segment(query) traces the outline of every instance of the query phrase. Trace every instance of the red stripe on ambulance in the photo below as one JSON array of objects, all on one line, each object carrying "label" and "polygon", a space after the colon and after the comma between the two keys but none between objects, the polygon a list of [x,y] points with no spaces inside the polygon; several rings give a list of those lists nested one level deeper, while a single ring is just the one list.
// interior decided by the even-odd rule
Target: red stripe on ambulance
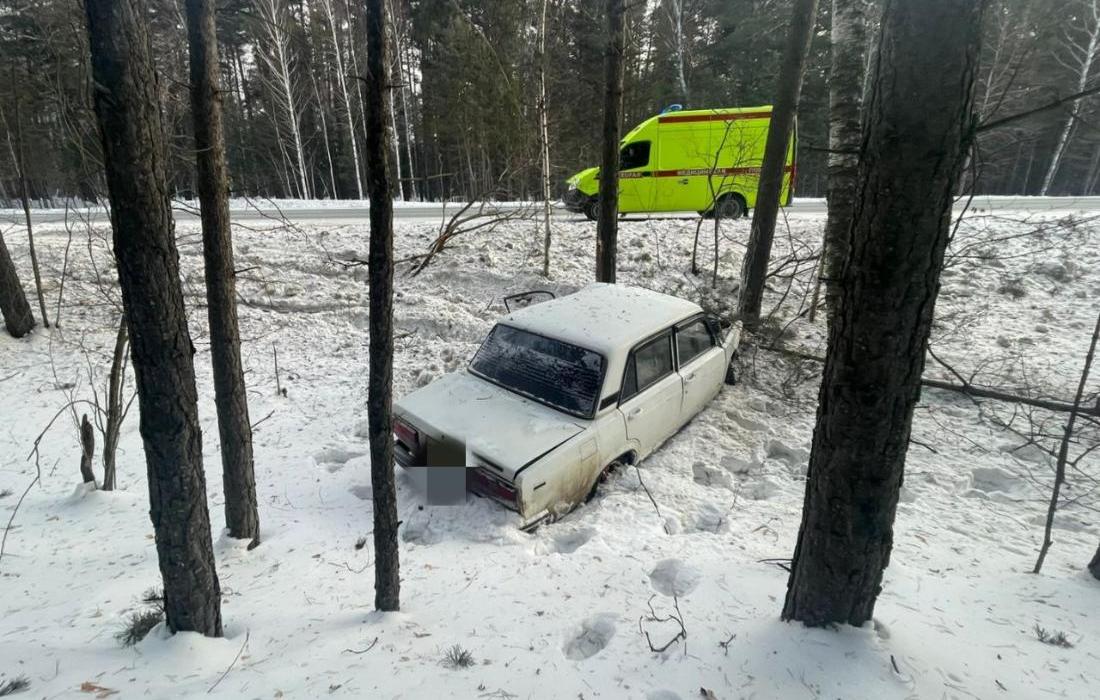
[{"label": "red stripe on ambulance", "polygon": [[772,113],[770,111],[762,112],[722,113],[695,115],[681,115],[673,114],[661,116],[658,119],[659,123],[707,122],[708,121],[732,121],[750,119],[770,119]]}]

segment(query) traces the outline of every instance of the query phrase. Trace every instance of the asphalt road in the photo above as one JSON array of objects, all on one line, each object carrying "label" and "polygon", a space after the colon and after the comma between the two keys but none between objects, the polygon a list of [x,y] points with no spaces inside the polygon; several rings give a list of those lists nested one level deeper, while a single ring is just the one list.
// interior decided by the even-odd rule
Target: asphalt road
[{"label": "asphalt road", "polygon": [[[238,221],[261,222],[269,219],[273,223],[284,217],[289,220],[299,222],[325,221],[364,222],[368,221],[368,209],[362,206],[321,206],[313,208],[287,208],[280,211],[269,205],[261,204],[256,209],[233,209],[232,218]],[[977,197],[970,205],[972,209],[987,211],[1031,211],[1100,212],[1100,197]],[[399,220],[433,220],[456,213],[461,206],[452,203],[446,206],[403,206],[399,203],[395,208],[395,218]],[[826,205],[823,199],[796,199],[789,211],[796,213],[826,213]],[[40,224],[64,222],[64,212],[48,211],[32,212],[32,222]],[[175,210],[176,219],[182,221],[198,221],[197,211],[177,206]],[[558,206],[552,211],[555,218],[584,220],[582,216]],[[23,221],[21,213],[7,212],[2,218],[15,223]],[[105,221],[108,217],[104,211],[98,210],[90,215],[93,221]],[[516,205],[498,205],[497,211],[513,211],[520,208]],[[628,219],[648,218],[646,215],[631,214]],[[676,218],[678,214],[660,214],[655,216]]]}]

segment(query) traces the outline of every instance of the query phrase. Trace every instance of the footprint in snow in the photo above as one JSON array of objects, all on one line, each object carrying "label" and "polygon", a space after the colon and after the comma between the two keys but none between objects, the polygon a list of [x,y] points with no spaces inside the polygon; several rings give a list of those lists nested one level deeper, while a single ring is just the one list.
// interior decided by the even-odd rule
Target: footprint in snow
[{"label": "footprint in snow", "polygon": [[603,613],[586,618],[578,628],[570,632],[563,646],[563,652],[566,657],[573,660],[582,660],[592,657],[607,647],[616,632],[615,615],[607,613]]},{"label": "footprint in snow", "polygon": [[344,448],[335,446],[328,446],[314,454],[313,458],[317,464],[325,465],[330,472],[334,472],[340,469],[348,462],[354,459],[364,456],[364,452]]},{"label": "footprint in snow", "polygon": [[706,486],[724,488],[732,488],[732,481],[729,473],[725,470],[713,467],[703,462],[695,462],[692,467],[693,471],[693,478],[696,483]]},{"label": "footprint in snow", "polygon": [[554,535],[554,551],[565,554],[571,554],[591,540],[595,534],[595,529],[588,527]]},{"label": "footprint in snow", "polygon": [[678,559],[665,559],[658,563],[649,576],[651,584],[657,592],[667,596],[683,597],[695,589],[701,580],[701,574],[699,570]]}]

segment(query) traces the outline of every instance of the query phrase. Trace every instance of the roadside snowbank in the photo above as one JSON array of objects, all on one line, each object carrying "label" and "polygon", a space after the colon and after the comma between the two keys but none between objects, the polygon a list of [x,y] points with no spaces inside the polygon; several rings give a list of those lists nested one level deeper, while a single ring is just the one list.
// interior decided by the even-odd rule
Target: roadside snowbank
[{"label": "roadside snowbank", "polygon": [[[121,649],[113,637],[147,588],[158,584],[136,410],[123,427],[117,493],[74,491],[79,453],[70,419],[64,412],[41,443],[42,484],[29,492],[16,517],[0,567],[0,674],[28,676],[35,696],[75,695],[86,681],[128,696],[282,696],[691,698],[707,687],[718,697],[1088,697],[1099,682],[1100,639],[1095,622],[1100,586],[1082,571],[1100,536],[1088,499],[1059,517],[1055,544],[1042,575],[1030,576],[1050,463],[989,426],[966,398],[928,390],[917,414],[891,560],[873,627],[814,631],[777,621],[787,579],[777,561],[790,557],[797,532],[814,417],[815,372],[761,353],[744,358],[743,384],[725,389],[710,407],[641,466],[615,476],[592,504],[532,534],[518,532],[512,514],[476,498],[462,507],[422,507],[408,479],[399,475],[403,611],[385,616],[372,612],[371,500],[366,436],[366,272],[337,261],[366,256],[366,226],[312,226],[236,233],[244,345],[264,543],[252,552],[220,533],[223,501],[196,224],[180,224],[180,251],[195,346],[208,487],[227,639],[153,633],[135,648]],[[1087,225],[1072,239],[1013,237],[1036,223],[975,216],[961,229],[937,314],[936,354],[968,370],[989,362],[1005,382],[1032,381],[1054,395],[1070,395],[1100,293],[1100,253]],[[566,294],[592,279],[594,225],[555,221],[552,280],[539,277],[541,236],[533,222],[514,222],[488,233],[460,238],[417,278],[397,278],[395,388],[398,396],[464,364],[500,313],[502,295],[535,286]],[[101,386],[114,336],[116,290],[100,291],[83,243],[71,257],[60,328],[20,341],[0,336],[0,493],[4,522],[36,470],[25,456],[48,421],[70,398],[89,399],[88,364]],[[732,303],[748,221],[722,225],[718,291],[688,271],[694,222],[664,220],[624,224],[620,233],[620,280],[719,305]],[[63,229],[42,227],[37,240],[50,300],[55,300],[66,239]],[[776,261],[801,242],[816,244],[824,217],[792,214],[777,244]],[[397,231],[397,257],[423,252],[436,232],[436,223],[401,223]],[[820,351],[823,318],[812,328],[803,319],[789,324],[787,340]],[[1066,650],[1038,642],[1035,625],[1065,632],[1076,647]],[[449,670],[441,661],[455,643],[471,652],[475,665]],[[794,318],[805,283],[796,279],[779,317]],[[27,269],[27,251],[17,235],[8,239],[21,270]],[[700,245],[701,268],[711,270],[710,223]],[[102,239],[91,240],[100,272],[111,270]],[[688,637],[653,654],[678,632],[677,605]],[[277,348],[283,397],[276,395],[272,350]],[[780,299],[786,282],[777,277],[768,306]],[[661,507],[658,515],[642,487],[642,479]]]}]

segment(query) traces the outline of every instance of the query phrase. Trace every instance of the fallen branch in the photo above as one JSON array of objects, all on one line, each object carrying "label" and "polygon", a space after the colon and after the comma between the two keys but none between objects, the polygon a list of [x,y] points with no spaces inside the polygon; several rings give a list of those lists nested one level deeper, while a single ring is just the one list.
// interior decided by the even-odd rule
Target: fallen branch
[{"label": "fallen branch", "polygon": [[19,509],[26,496],[34,485],[40,481],[41,471],[36,462],[37,473],[33,480],[30,482],[13,509],[11,516],[5,528],[2,540],[0,540],[0,560],[1,562],[5,551],[7,537]]},{"label": "fallen branch", "polygon": [[[1015,394],[1003,389],[976,385],[966,381],[956,383],[930,378],[921,378],[922,386],[956,392],[978,398],[986,398],[1005,402],[1022,404],[1057,412],[1071,413],[1075,412],[1079,415],[1100,417],[1100,405],[1090,406],[1081,406],[1076,412],[1072,402],[1039,398]],[[769,345],[759,347],[763,350],[799,359],[822,363],[826,360],[822,357],[781,346]]]},{"label": "fallen branch", "polygon": [[[658,617],[652,606],[652,601],[657,594],[652,595],[647,603],[651,615],[647,618],[639,618],[639,628],[643,633],[652,652],[657,653],[662,653],[675,643],[682,639],[686,641],[687,634],[682,615],[678,606],[678,597],[674,594],[673,596],[675,613],[664,617]],[[642,628],[642,620],[661,622],[675,621],[678,624],[679,630],[667,643],[660,647],[654,647],[648,631]]]},{"label": "fallen branch", "polygon": [[[644,482],[641,475],[640,469],[635,465],[636,472],[637,472],[640,484],[652,503],[659,518],[661,518],[659,507],[652,494]],[[667,525],[667,523],[662,523],[666,534],[671,534]]]}]

